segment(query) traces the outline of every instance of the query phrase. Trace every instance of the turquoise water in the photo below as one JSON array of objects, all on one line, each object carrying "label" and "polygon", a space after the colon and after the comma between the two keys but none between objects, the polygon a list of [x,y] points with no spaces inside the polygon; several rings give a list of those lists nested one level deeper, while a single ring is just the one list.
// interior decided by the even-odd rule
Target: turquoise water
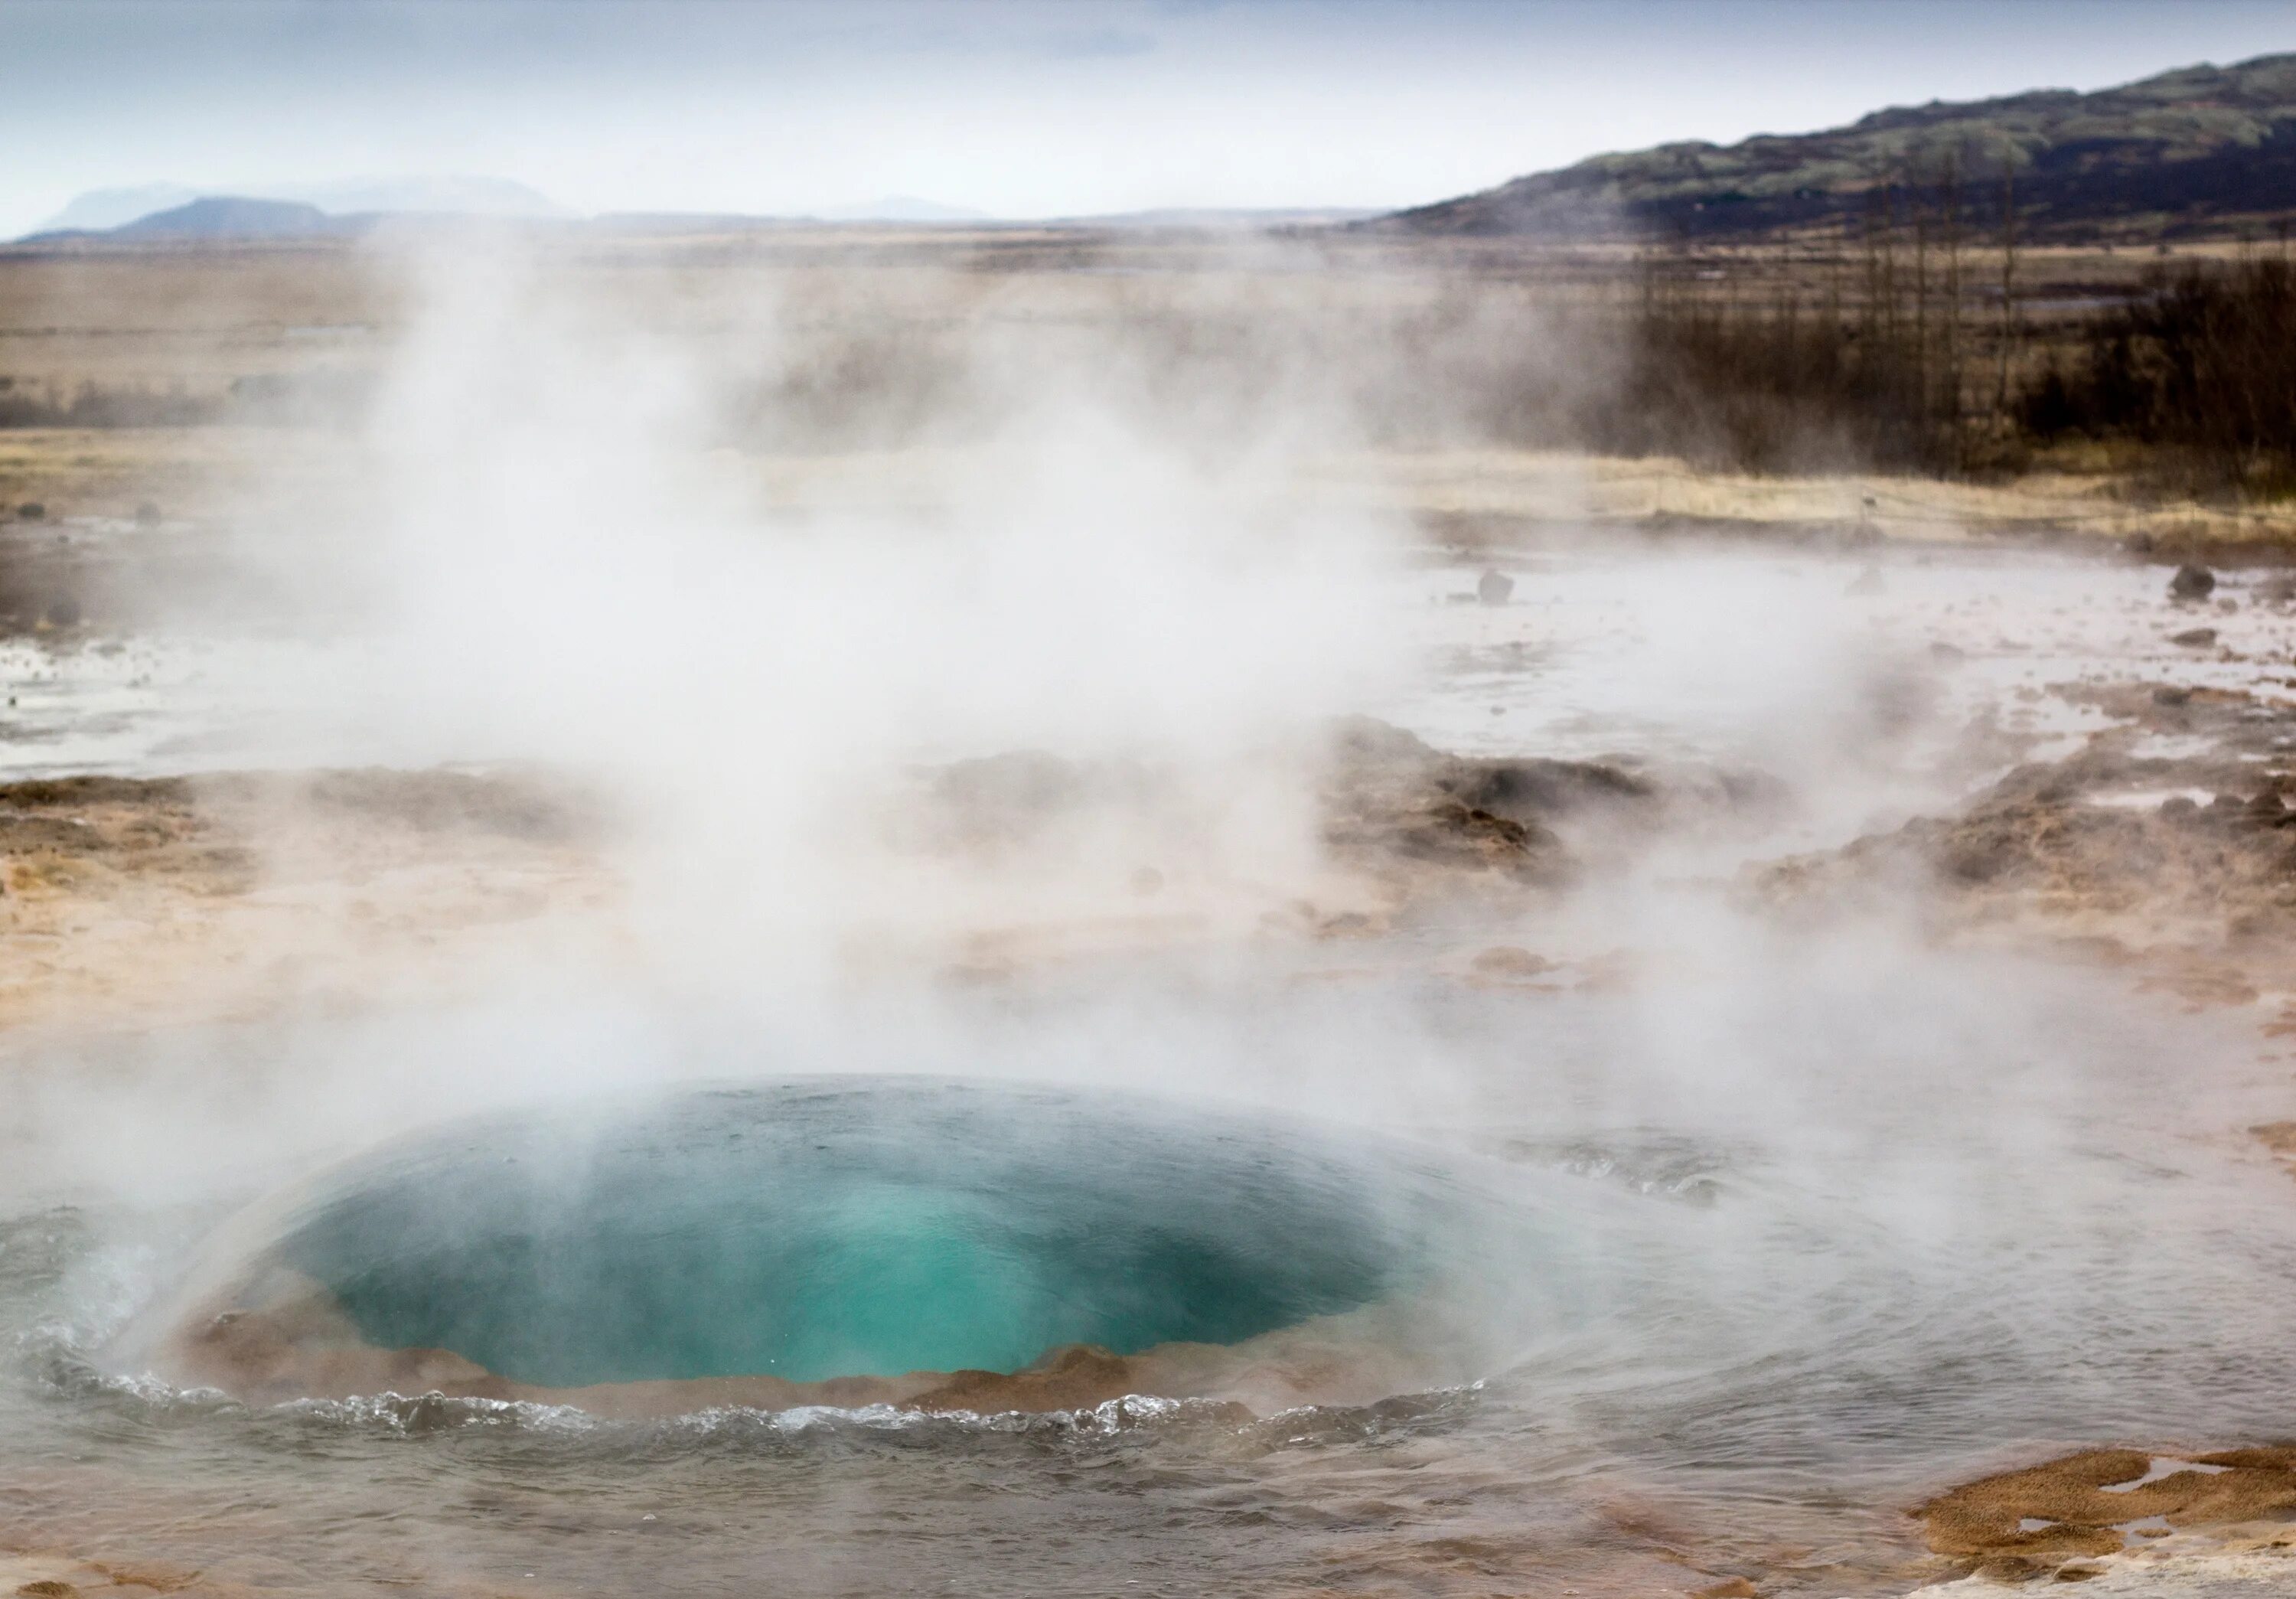
[{"label": "turquoise water", "polygon": [[[202,1572],[201,1586],[278,1595],[659,1594],[836,1599],[881,1593],[1299,1598],[1300,1594],[1678,1593],[1744,1571],[1781,1595],[1904,1595],[1919,1538],[1906,1509],[1947,1484],[2087,1442],[2272,1442],[2296,1413],[2296,1209],[2286,1175],[2221,1136],[2265,1115],[2285,1075],[2229,1107],[2206,1086],[2163,1098],[2161,1064],[2246,1039],[2246,1027],[2134,1005],[2087,972],[2011,964],[1994,950],[1898,964],[1813,957],[1786,980],[1746,987],[1734,963],[1655,996],[1647,990],[1439,992],[1444,1060],[1488,1085],[1471,1130],[1428,1137],[1439,1179],[1391,1146],[1146,1105],[1115,1095],[860,1081],[463,1124],[395,1145],[305,1187],[299,1211],[265,1204],[194,1251],[217,1211],[0,1204],[0,1544]],[[1494,1346],[1456,1366],[1486,1382],[1433,1392],[1414,1370],[1376,1393],[1242,1419],[1226,1406],[1128,1402],[1029,1418],[737,1406],[627,1420],[405,1392],[339,1403],[247,1404],[153,1381],[144,1350],[218,1289],[324,1235],[359,1195],[390,1196],[415,1230],[377,1230],[376,1250],[470,1251],[473,1292],[497,1288],[480,1254],[488,1193],[545,1209],[612,1179],[676,1193],[650,1172],[758,1125],[867,1152],[879,1170],[961,1193],[977,1174],[1069,1164],[1054,1193],[1111,1182],[1259,1238],[1285,1230],[1246,1213],[1225,1172],[1353,1248],[1410,1305],[1464,1306]],[[1240,990],[1238,1038],[1343,1022],[1374,1047],[1379,1012],[1411,996],[1372,983]],[[1384,1250],[1423,1235],[1514,1297],[1487,1307],[1449,1276],[1420,1291]],[[1423,1324],[1375,1307],[1328,1343],[1382,1357]],[[1496,1193],[1517,1234],[1447,1230]],[[224,1173],[253,1157],[238,1128],[197,1146]],[[502,1035],[393,1035],[462,1059]],[[1345,1061],[1295,1091],[1300,1103],[1343,1103]],[[157,1117],[158,1094],[119,1098],[117,1117]],[[1711,1079],[1693,1080],[1675,1052],[1689,1034]],[[277,1062],[300,1081],[313,1053],[298,1045]],[[512,1185],[480,1180],[509,1162],[536,1168]]]},{"label": "turquoise water", "polygon": [[1226,1344],[1390,1297],[1427,1268],[1446,1205],[1392,1151],[1132,1100],[919,1079],[844,1079],[698,1091],[609,1111],[477,1122],[398,1145],[340,1174],[277,1242],[276,1259],[327,1286],[372,1344],[447,1349],[515,1382],[546,1386],[765,1374],[796,1381],[972,1368],[1010,1373],[1058,1346],[1087,1342],[1128,1355],[1177,1340]]}]

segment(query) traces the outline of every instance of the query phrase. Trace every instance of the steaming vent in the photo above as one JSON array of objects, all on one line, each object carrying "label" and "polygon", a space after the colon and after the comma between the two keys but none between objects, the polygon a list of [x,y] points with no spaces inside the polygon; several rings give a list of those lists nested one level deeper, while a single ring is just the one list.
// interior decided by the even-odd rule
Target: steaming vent
[{"label": "steaming vent", "polygon": [[1489,1216],[1399,1149],[1122,1098],[910,1078],[846,1078],[687,1091],[642,1104],[472,1122],[398,1144],[330,1176],[272,1223],[242,1226],[167,1324],[153,1358],[166,1374],[258,1398],[397,1390],[548,1399],[658,1412],[711,1403],[885,1402],[1023,1408],[1128,1391],[1234,1392],[1293,1366],[1339,1364],[1386,1385],[1443,1280],[1473,1262]]}]

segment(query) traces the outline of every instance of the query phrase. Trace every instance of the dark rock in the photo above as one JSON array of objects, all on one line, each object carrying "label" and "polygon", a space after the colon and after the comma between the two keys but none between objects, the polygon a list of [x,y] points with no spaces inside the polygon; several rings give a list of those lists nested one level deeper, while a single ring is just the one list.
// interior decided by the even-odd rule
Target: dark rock
[{"label": "dark rock", "polygon": [[46,513],[45,505],[40,503],[24,503],[19,506],[17,514],[20,520],[28,521],[37,521],[45,520]]},{"label": "dark rock", "polygon": [[2214,645],[2218,638],[2217,629],[2209,627],[2201,627],[2185,630],[2171,636],[2170,642],[2180,646],[2191,648],[2207,648]]},{"label": "dark rock", "polygon": [[1698,767],[1671,767],[1658,775],[1617,760],[1569,761],[1541,758],[1473,758],[1437,750],[1409,733],[1365,716],[1336,723],[1324,790],[1325,841],[1342,857],[1372,864],[1402,858],[1472,873],[1494,871],[1531,882],[1561,882],[1573,874],[1582,849],[1613,850],[1657,836],[1670,820],[1690,816],[1714,817],[1773,812],[1784,803],[1783,785],[1759,774]]},{"label": "dark rock", "polygon": [[1478,580],[1476,593],[1479,601],[1485,605],[1500,605],[1508,603],[1514,587],[1514,580],[1509,576],[1493,568],[1485,571]]},{"label": "dark rock", "polygon": [[1517,946],[1493,946],[1481,950],[1471,963],[1472,969],[1478,974],[1488,977],[1526,978],[1540,975],[1553,970],[1553,962]]},{"label": "dark rock", "polygon": [[2206,599],[2215,589],[2217,582],[2215,575],[2209,568],[2194,563],[2186,563],[2178,568],[2170,580],[2169,594],[2172,599],[2180,602],[2193,602]]}]

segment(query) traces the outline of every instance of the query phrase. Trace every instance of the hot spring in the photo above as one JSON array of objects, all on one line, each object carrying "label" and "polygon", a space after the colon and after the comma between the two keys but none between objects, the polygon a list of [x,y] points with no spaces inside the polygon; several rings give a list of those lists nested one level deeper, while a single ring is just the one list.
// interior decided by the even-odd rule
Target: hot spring
[{"label": "hot spring", "polygon": [[[67,1048],[25,1034],[0,1120],[42,1164],[0,1162],[0,1558],[49,1548],[265,1593],[1062,1594],[1697,1593],[1742,1575],[1766,1594],[1898,1595],[1934,1570],[1907,1507],[1981,1474],[2107,1441],[2169,1451],[2285,1438],[2295,1397],[2296,1215],[2286,1171],[2241,1130],[2286,1116],[2290,1058],[2244,1012],[2185,1013],[2114,971],[1902,939],[1889,927],[1781,931],[1674,879],[1582,896],[1559,922],[1255,945],[1211,980],[1179,958],[1069,964],[1036,983],[937,991],[925,1026],[863,1005],[816,1019],[586,994],[257,1026]],[[1462,671],[1410,722],[1450,748],[1595,753],[1620,740],[1722,758],[1758,734],[1629,668],[1649,588],[1702,596],[1741,567],[1558,566],[1537,595],[1555,652],[1501,653],[1531,611],[1434,603],[1460,575],[1431,572],[1412,611],[1463,636]],[[1964,687],[2003,698],[2032,672],[2084,675],[2152,623],[2155,577],[2120,568],[1948,563],[1891,569],[1888,603],[1968,647]],[[1802,556],[1781,562],[1745,617],[1820,614],[1854,570]],[[1485,983],[1463,955],[1498,939],[1558,958],[1554,972]],[[759,1060],[952,1073],[750,1083]],[[1863,827],[1869,791],[1849,784],[1808,828]],[[1988,653],[2010,601],[2034,652]],[[2278,625],[2246,602],[2226,628]]]},{"label": "hot spring", "polygon": [[[1500,1285],[1535,1283],[1536,1313],[1519,1304],[1509,1333],[1584,1315],[1584,1274],[1529,1211],[1462,1183],[1402,1144],[1128,1097],[920,1078],[839,1078],[686,1089],[664,1097],[474,1120],[398,1141],[228,1226],[184,1292],[127,1341],[124,1352],[180,1377],[258,1398],[429,1389],[488,1397],[562,1397],[626,1409],[633,1396],[587,1391],[646,1384],[649,1409],[730,1398],[767,1406],[827,1399],[958,1405],[947,1375],[1012,1374],[1064,1359],[1063,1399],[1086,1388],[1198,1394],[1260,1389],[1305,1347],[1359,1350],[1336,1384],[1348,1389],[1406,1363],[1423,1385],[1482,1376],[1469,1351]],[[964,1398],[1026,1408],[1047,1395],[976,1385]],[[1300,1390],[1333,1387],[1328,1369]]]},{"label": "hot spring", "polygon": [[[1702,1046],[1693,1073],[1636,994],[1255,983],[1219,1013],[1239,1073],[1278,1035],[1330,1069],[1261,1095],[1268,1105],[1344,1106],[1348,1048],[1417,1060],[1382,1023],[1409,1005],[1474,1087],[1470,1121],[1423,1078],[1379,1135],[1095,1085],[869,1077],[698,1086],[439,1122],[303,1177],[293,1151],[262,1198],[254,1144],[168,1129],[239,1186],[209,1203],[30,1204],[0,1217],[0,1491],[21,1544],[181,1560],[242,1585],[312,1594],[414,1578],[417,1591],[789,1593],[941,1592],[963,1570],[993,1592],[1297,1594],[1308,1586],[1477,1591],[1483,1566],[1659,1594],[1706,1586],[1667,1552],[1689,1548],[1704,1573],[1807,1548],[1810,1595],[1904,1592],[1921,1543],[1904,1505],[2060,1439],[2267,1437],[2285,1411],[2296,1223],[2279,1171],[2157,1152],[2162,1118],[2219,1128],[2233,1108],[2145,1093],[2175,1046],[2232,1046],[2194,1018],[2154,1014],[2078,974],[1978,960],[1879,964],[1811,955],[1786,984],[1684,975],[1667,990]],[[577,1030],[652,1069],[732,1072],[745,1050],[579,1015]],[[440,1018],[389,1036],[406,1060],[473,1061],[504,1036]],[[218,1043],[294,1077],[341,1040],[322,1029]],[[998,1030],[937,1066],[1041,1066]],[[1105,1077],[1112,1025],[1066,1036]],[[906,1047],[846,1034],[848,1054],[875,1064]],[[2039,1110],[2077,1128],[2062,1145],[2025,1133]],[[1986,1026],[1950,999],[1997,995]],[[776,1057],[840,1040],[791,1035]],[[2094,1091],[2067,1098],[2062,1061]]]}]

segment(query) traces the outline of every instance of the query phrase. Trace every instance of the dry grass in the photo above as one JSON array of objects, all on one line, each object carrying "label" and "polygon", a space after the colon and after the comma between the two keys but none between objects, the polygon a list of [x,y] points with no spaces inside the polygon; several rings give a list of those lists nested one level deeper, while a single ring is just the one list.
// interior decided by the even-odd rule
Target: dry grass
[{"label": "dry grass", "polygon": [[[2296,538],[2290,515],[2198,480],[2144,480],[2158,453],[2132,430],[2045,443],[2015,435],[1999,405],[1997,342],[2012,326],[1980,302],[2004,263],[1971,245],[1958,268],[1962,309],[1948,314],[1941,243],[1915,264],[1899,236],[1785,251],[1718,249],[1642,262],[1625,251],[1328,237],[1217,246],[1200,239],[1014,230],[980,234],[782,229],[742,234],[594,239],[543,253],[534,267],[552,293],[606,327],[636,326],[695,354],[710,388],[712,468],[751,479],[759,504],[945,503],[980,440],[1027,416],[1046,384],[1081,375],[1213,463],[1304,414],[1309,439],[1359,441],[1347,457],[1299,455],[1298,490],[1312,503],[1392,506],[1445,538],[1583,522],[1843,528],[1925,537],[2054,530],[2211,545]],[[352,441],[294,422],[306,400],[332,415],[386,365],[408,316],[405,294],[374,256],[335,246],[0,256],[0,404],[30,396],[29,416],[67,414],[84,388],[150,406],[188,395],[230,426],[0,429],[0,514],[29,501],[54,514],[127,514],[148,501],[171,517],[243,512],[250,488],[343,480]],[[2021,253],[2015,377],[2039,376],[2087,316],[2046,308],[2114,302],[2158,265],[2151,253],[2096,249]]]},{"label": "dry grass", "polygon": [[154,503],[172,514],[211,512],[225,509],[253,480],[318,449],[323,442],[292,434],[267,434],[226,429],[0,429],[0,516],[28,502],[42,504],[52,517],[76,514],[127,516],[144,502]]}]

